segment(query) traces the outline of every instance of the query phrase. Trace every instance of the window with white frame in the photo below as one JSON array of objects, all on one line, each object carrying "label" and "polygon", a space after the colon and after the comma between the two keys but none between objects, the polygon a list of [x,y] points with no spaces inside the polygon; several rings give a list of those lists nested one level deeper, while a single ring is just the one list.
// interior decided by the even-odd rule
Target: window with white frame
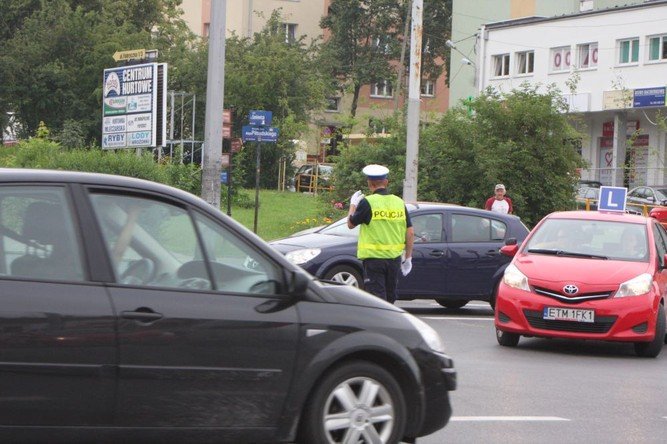
[{"label": "window with white frame", "polygon": [[551,72],[560,72],[569,71],[571,66],[571,46],[564,46],[562,47],[552,48],[550,52],[551,61],[550,62],[550,68]]},{"label": "window with white frame", "polygon": [[297,24],[286,23],[282,23],[281,26],[282,33],[285,35],[285,43],[292,43],[296,41],[296,38]]},{"label": "window with white frame", "polygon": [[384,98],[389,97],[393,97],[393,87],[390,81],[382,80],[381,81],[371,84],[371,97],[380,97]]},{"label": "window with white frame", "polygon": [[493,71],[495,77],[504,77],[510,75],[510,54],[502,54],[500,55],[493,55]]},{"label": "window with white frame", "polygon": [[662,35],[658,36],[652,36],[648,38],[648,57],[649,61],[654,61],[667,60],[667,35]]},{"label": "window with white frame", "polygon": [[525,74],[532,74],[534,71],[534,51],[527,51],[523,52],[517,52],[516,55],[517,64],[516,71],[518,75]]},{"label": "window with white frame", "polygon": [[639,38],[632,38],[630,39],[624,39],[618,41],[618,56],[617,63],[622,65],[623,64],[630,64],[637,63],[639,59]]},{"label": "window with white frame", "polygon": [[598,60],[598,43],[587,43],[583,44],[577,45],[577,64],[578,68],[584,69],[589,68],[593,68],[597,66]]},{"label": "window with white frame", "polygon": [[421,82],[420,86],[421,92],[421,96],[429,97],[433,97],[435,94],[434,89],[435,91],[435,84],[432,80],[426,79],[422,79]]}]

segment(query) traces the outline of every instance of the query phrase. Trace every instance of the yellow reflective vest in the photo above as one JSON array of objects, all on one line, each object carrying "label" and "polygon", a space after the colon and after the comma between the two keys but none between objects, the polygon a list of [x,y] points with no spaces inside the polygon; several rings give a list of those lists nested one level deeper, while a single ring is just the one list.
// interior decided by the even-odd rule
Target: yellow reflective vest
[{"label": "yellow reflective vest", "polygon": [[394,195],[373,194],[366,197],[371,209],[371,222],[367,224],[361,224],[357,252],[357,258],[362,259],[374,258],[383,259],[392,259],[400,256],[405,247],[406,225],[405,203],[402,199]]}]

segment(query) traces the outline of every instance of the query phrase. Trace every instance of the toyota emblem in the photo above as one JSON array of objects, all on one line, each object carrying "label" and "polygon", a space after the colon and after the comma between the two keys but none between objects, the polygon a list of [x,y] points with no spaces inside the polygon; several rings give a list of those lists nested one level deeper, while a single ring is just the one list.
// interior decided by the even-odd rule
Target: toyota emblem
[{"label": "toyota emblem", "polygon": [[577,286],[572,284],[571,284],[563,286],[563,290],[564,292],[569,295],[573,295],[577,293],[579,290]]}]

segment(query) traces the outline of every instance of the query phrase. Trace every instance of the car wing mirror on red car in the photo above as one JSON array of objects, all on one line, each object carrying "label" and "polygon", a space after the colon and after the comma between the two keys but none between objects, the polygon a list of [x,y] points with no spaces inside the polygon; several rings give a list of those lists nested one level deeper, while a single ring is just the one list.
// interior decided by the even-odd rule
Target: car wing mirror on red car
[{"label": "car wing mirror on red car", "polygon": [[518,251],[518,247],[519,248],[517,244],[512,244],[514,245],[504,245],[504,246],[500,248],[500,253],[506,256],[510,257],[514,257]]},{"label": "car wing mirror on red car", "polygon": [[516,238],[508,238],[505,242],[504,246],[500,248],[500,253],[506,256],[510,257],[514,257],[516,254],[518,250],[518,243]]}]

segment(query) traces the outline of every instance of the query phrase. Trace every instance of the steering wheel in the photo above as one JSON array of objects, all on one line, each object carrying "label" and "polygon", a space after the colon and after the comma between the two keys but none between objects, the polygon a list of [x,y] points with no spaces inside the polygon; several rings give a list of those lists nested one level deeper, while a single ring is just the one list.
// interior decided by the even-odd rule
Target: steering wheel
[{"label": "steering wheel", "polygon": [[211,289],[211,283],[206,279],[195,277],[192,278],[188,278],[183,280],[179,283],[179,288],[189,288],[199,290],[207,290]]},{"label": "steering wheel", "polygon": [[272,279],[268,279],[270,280],[261,281],[254,284],[248,289],[249,293],[262,294],[270,294],[275,292],[279,284],[278,280]]},{"label": "steering wheel", "polygon": [[131,263],[121,276],[120,279],[122,283],[136,285],[149,283],[154,276],[155,272],[155,263],[150,259],[146,258],[142,258]]}]

